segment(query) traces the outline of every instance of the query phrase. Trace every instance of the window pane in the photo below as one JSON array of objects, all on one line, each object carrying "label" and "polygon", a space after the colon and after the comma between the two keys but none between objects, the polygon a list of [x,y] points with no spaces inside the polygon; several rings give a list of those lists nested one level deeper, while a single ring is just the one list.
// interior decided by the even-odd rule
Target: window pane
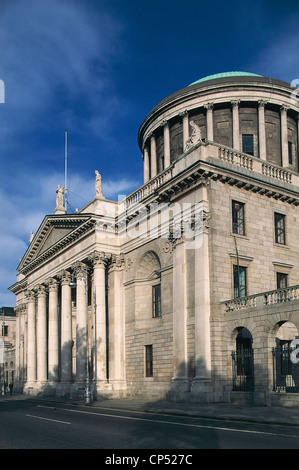
[{"label": "window pane", "polygon": [[242,151],[245,153],[252,155],[254,154],[253,139],[253,134],[243,134],[242,137]]},{"label": "window pane", "polygon": [[153,376],[153,354],[152,345],[147,345],[146,347],[145,345],[146,351],[146,377],[150,377]]},{"label": "window pane", "polygon": [[287,288],[287,274],[283,273],[277,273],[277,289]]},{"label": "window pane", "polygon": [[292,142],[289,141],[288,144],[288,160],[290,165],[294,164],[293,163],[293,153]]},{"label": "window pane", "polygon": [[243,297],[247,295],[246,288],[246,268],[241,266],[238,266],[234,265],[233,267],[234,281],[234,298]]},{"label": "window pane", "polygon": [[240,202],[234,201],[232,201],[232,232],[237,234],[244,235],[245,235],[244,210],[244,204]]},{"label": "window pane", "polygon": [[154,286],[153,287],[153,317],[157,317],[161,316],[161,284]]},{"label": "window pane", "polygon": [[285,244],[285,216],[281,214],[276,213],[274,214],[275,222],[275,241],[276,243]]}]

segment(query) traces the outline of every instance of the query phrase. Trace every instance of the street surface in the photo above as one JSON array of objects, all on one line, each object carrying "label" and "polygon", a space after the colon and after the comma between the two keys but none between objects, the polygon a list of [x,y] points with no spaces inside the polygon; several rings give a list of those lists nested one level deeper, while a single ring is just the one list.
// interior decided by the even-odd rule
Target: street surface
[{"label": "street surface", "polygon": [[[126,463],[135,468],[141,468],[141,459],[151,459],[150,464],[182,464],[196,463],[196,449],[299,449],[299,426],[260,424],[182,416],[177,416],[100,408],[96,406],[82,406],[35,399],[14,399],[0,397],[0,449],[105,449],[103,463],[110,464]],[[138,449],[151,449],[146,454],[140,453],[139,460],[126,461],[116,460],[122,458],[123,452],[116,452],[122,449],[135,449],[134,452],[126,452],[125,455],[138,458]],[[184,455],[189,456],[185,462],[182,456],[178,450],[184,450]],[[167,453],[167,461],[162,461]],[[170,462],[173,458],[177,462]]]}]

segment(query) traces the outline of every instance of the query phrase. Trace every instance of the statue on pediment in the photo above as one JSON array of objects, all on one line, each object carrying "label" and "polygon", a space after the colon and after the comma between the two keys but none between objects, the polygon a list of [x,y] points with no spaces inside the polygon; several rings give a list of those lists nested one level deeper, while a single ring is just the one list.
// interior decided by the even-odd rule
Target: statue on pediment
[{"label": "statue on pediment", "polygon": [[65,188],[61,186],[58,184],[56,192],[56,207],[54,212],[57,214],[62,214],[66,212],[65,210],[64,203]]},{"label": "statue on pediment", "polygon": [[103,197],[102,187],[102,183],[101,176],[97,170],[95,170],[96,179],[95,180],[95,186],[96,196],[99,197]]}]

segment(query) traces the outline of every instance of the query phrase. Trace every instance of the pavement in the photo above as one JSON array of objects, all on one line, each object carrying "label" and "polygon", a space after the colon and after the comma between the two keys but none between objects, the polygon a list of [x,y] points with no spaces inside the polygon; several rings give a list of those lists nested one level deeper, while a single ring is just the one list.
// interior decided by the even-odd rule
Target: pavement
[{"label": "pavement", "polygon": [[83,400],[72,400],[65,398],[48,397],[42,396],[35,397],[19,394],[0,396],[0,404],[2,400],[7,401],[25,399],[50,401],[58,404],[60,403],[92,407],[100,409],[131,411],[146,413],[154,413],[181,416],[185,416],[211,419],[250,422],[253,423],[262,423],[299,426],[299,406],[286,407],[278,406],[246,406],[227,403],[213,404],[187,403],[153,400],[129,399],[109,399],[94,401],[88,404]]}]

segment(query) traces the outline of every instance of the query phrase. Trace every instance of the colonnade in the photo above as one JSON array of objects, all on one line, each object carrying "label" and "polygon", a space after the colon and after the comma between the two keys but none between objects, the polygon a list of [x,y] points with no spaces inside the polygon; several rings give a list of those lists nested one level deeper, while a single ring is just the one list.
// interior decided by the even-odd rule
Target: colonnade
[{"label": "colonnade", "polygon": [[[98,391],[111,388],[115,390],[123,388],[125,379],[124,366],[124,322],[122,302],[117,302],[112,295],[107,304],[107,282],[118,285],[118,295],[121,291],[123,270],[123,260],[121,256],[110,255],[100,252],[95,252],[86,260],[75,263],[70,268],[59,272],[54,276],[26,292],[27,302],[27,379],[25,389],[44,390],[48,387],[55,390],[57,394],[65,394],[83,388],[88,378],[92,381]],[[72,289],[76,287],[75,306],[72,301]],[[109,348],[107,342],[107,329],[113,348]],[[90,307],[88,305],[88,289],[92,291]],[[117,367],[111,365],[117,359]],[[73,369],[73,359],[75,355],[75,366]],[[88,366],[92,362],[92,371]]]},{"label": "colonnade", "polygon": [[[157,175],[157,161],[156,140],[155,131],[152,131],[149,137],[149,143],[144,146],[143,154],[144,172],[144,183]],[[258,144],[259,158],[266,160],[266,139],[265,116],[265,107],[268,101],[262,100],[257,101],[258,111]],[[284,105],[280,107],[281,139],[282,167],[288,167],[288,130],[287,117],[288,107]],[[240,146],[240,131],[239,116],[240,100],[231,100],[232,118],[232,126],[233,148],[238,151],[241,151]],[[163,128],[164,144],[164,168],[169,167],[171,162],[170,147],[170,129],[168,120],[163,120],[162,124]],[[206,135],[208,141],[213,142],[214,138],[213,126],[214,128],[213,112],[214,104],[210,102],[203,106],[206,111]],[[186,110],[178,115],[182,118],[183,141],[183,150],[189,138],[189,112]]]}]

